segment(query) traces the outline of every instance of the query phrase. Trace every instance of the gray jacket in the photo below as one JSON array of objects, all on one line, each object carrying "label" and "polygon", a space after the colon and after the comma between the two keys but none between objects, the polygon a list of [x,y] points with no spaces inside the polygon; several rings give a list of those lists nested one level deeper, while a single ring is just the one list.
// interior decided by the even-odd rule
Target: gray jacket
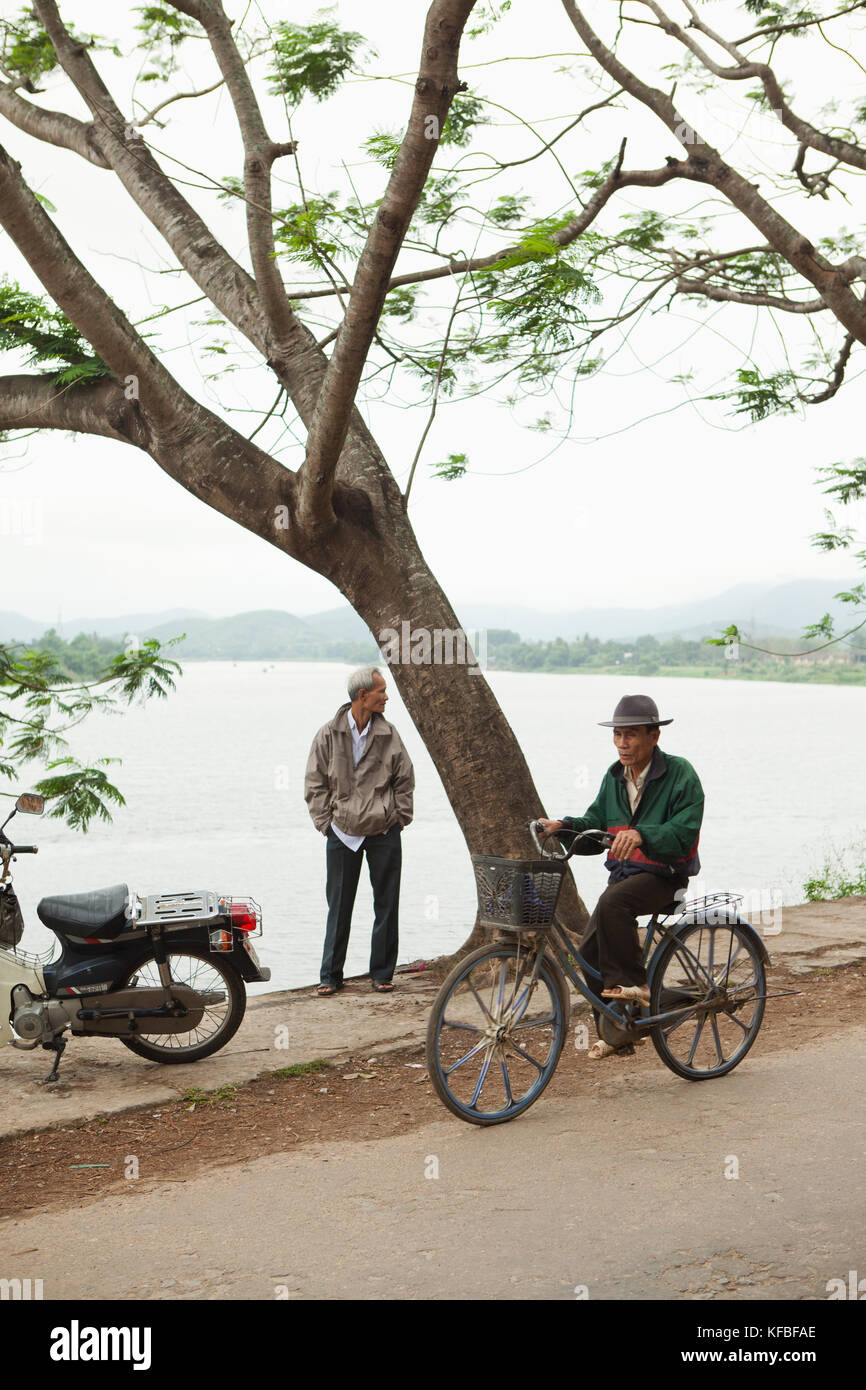
[{"label": "gray jacket", "polygon": [[346,702],[332,719],[318,731],[312,744],[305,775],[305,798],[315,827],[324,835],[333,821],[345,834],[366,836],[383,833],[395,824],[408,825],[413,817],[414,770],[397,730],[382,715],[374,713],[364,752],[356,768],[353,759],[353,740],[347,717],[350,704]]}]

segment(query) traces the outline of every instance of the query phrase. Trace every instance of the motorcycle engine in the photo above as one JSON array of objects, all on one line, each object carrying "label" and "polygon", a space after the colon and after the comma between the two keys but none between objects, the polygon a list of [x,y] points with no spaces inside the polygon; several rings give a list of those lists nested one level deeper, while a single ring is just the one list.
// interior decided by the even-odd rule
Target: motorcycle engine
[{"label": "motorcycle engine", "polygon": [[69,1016],[62,1004],[55,1000],[43,1001],[36,998],[23,986],[18,986],[12,991],[13,1004],[12,1027],[21,1039],[32,1040],[51,1037],[65,1028],[69,1021]]}]

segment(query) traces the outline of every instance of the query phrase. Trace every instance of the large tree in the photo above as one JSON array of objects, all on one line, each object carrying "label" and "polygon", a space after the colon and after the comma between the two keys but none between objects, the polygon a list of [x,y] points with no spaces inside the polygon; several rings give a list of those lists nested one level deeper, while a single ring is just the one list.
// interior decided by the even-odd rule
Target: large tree
[{"label": "large tree", "polygon": [[[603,368],[605,335],[625,332],[663,296],[695,296],[833,324],[814,361],[770,371],[749,361],[733,383],[734,406],[755,416],[835,392],[866,332],[866,311],[858,288],[866,263],[836,225],[818,245],[780,211],[775,190],[761,192],[747,166],[729,163],[669,89],[638,74],[644,58],[688,63],[679,81],[696,92],[747,78],[757,84],[750,102],[770,101],[797,144],[785,191],[795,182],[807,205],[866,164],[857,135],[797,114],[763,52],[825,31],[805,8],[788,21],[777,5],[751,0],[752,30],[731,44],[704,24],[702,9],[686,4],[683,26],[650,1],[550,6],[548,22],[573,76],[573,114],[552,136],[509,110],[527,137],[514,158],[485,154],[478,138],[497,105],[460,83],[457,54],[468,33],[479,55],[511,5],[433,0],[426,14],[417,76],[395,100],[396,128],[362,131],[367,156],[383,169],[377,193],[311,191],[303,174],[304,143],[314,140],[308,120],[298,149],[292,122],[362,69],[366,43],[325,14],[305,27],[237,7],[237,23],[218,0],[188,0],[138,9],[144,77],[119,101],[101,75],[118,50],[65,24],[55,0],[39,0],[4,25],[0,114],[24,133],[86,161],[117,181],[163,240],[183,291],[177,313],[191,295],[206,301],[229,337],[210,350],[252,352],[279,394],[247,435],[180,381],[153,336],[145,337],[95,279],[17,163],[0,148],[0,221],[50,298],[49,304],[18,285],[5,286],[0,343],[42,370],[0,377],[0,430],[54,429],[96,434],[142,450],[190,493],[337,585],[377,637],[387,629],[457,630],[457,617],[420,551],[408,514],[423,438],[412,460],[388,461],[362,418],[359,402],[410,385],[428,424],[444,401],[480,391],[553,400],[557,383],[589,378]],[[464,665],[394,661],[393,677],[438,770],[471,850],[526,851],[522,822],[542,809],[523,755],[485,679]],[[166,124],[187,120],[215,92],[229,95],[244,150],[241,174],[219,166],[219,143],[192,168],[164,152]],[[237,204],[246,220],[246,254],[237,260],[185,190],[192,181]],[[699,185],[736,214],[737,237],[713,245],[714,219],[688,216],[674,191]],[[568,205],[534,206],[518,180],[549,161],[570,188]],[[651,119],[663,131],[657,162],[630,168],[627,141]],[[40,83],[64,75],[86,119],[48,103]],[[591,168],[575,175],[569,143],[589,130],[597,155]],[[192,93],[178,78],[178,55],[192,47],[205,76]],[[301,460],[288,467],[277,445],[287,427],[301,435]],[[290,168],[294,202],[275,199],[275,169]],[[438,287],[450,296],[430,330],[427,294]],[[446,480],[466,470],[466,456],[456,452],[438,468]],[[653,50],[627,45],[637,23],[652,30]],[[139,96],[150,79],[167,94],[151,104]],[[622,195],[642,199],[640,212],[621,207]],[[846,23],[862,5],[847,5],[835,23]],[[498,197],[477,186],[500,179]]]}]

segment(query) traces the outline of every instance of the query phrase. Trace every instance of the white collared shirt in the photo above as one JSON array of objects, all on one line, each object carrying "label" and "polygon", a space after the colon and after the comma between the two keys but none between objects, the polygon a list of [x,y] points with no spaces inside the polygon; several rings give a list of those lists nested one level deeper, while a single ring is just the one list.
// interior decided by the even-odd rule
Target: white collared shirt
[{"label": "white collared shirt", "polygon": [[630,809],[633,814],[642,794],[646,778],[651,766],[652,758],[648,762],[640,774],[635,775],[633,769],[626,767],[624,771],[624,778],[629,800]]},{"label": "white collared shirt", "polygon": [[[350,709],[346,712],[353,742],[353,761],[356,768],[365,751],[367,737],[370,731],[371,718],[363,730],[359,730]],[[362,835],[349,835],[342,831],[332,822],[331,827],[336,835],[350,850],[357,851],[363,843],[366,837]]]}]

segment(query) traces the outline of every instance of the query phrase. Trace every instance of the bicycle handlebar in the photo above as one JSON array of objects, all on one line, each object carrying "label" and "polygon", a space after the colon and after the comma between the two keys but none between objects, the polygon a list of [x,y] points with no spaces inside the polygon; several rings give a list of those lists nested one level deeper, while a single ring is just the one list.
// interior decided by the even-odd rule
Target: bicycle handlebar
[{"label": "bicycle handlebar", "polygon": [[[581,841],[590,841],[599,846],[608,848],[612,845],[614,837],[607,832],[591,829],[579,832],[573,832],[566,829],[559,832],[544,832],[539,822],[534,819],[529,823],[531,835],[540,855],[546,857],[560,861],[566,861],[578,852],[578,846]],[[573,837],[571,846],[560,854],[553,852],[545,854],[545,845],[549,839],[556,839],[562,832]],[[539,832],[543,833],[543,841],[538,839]]]}]

